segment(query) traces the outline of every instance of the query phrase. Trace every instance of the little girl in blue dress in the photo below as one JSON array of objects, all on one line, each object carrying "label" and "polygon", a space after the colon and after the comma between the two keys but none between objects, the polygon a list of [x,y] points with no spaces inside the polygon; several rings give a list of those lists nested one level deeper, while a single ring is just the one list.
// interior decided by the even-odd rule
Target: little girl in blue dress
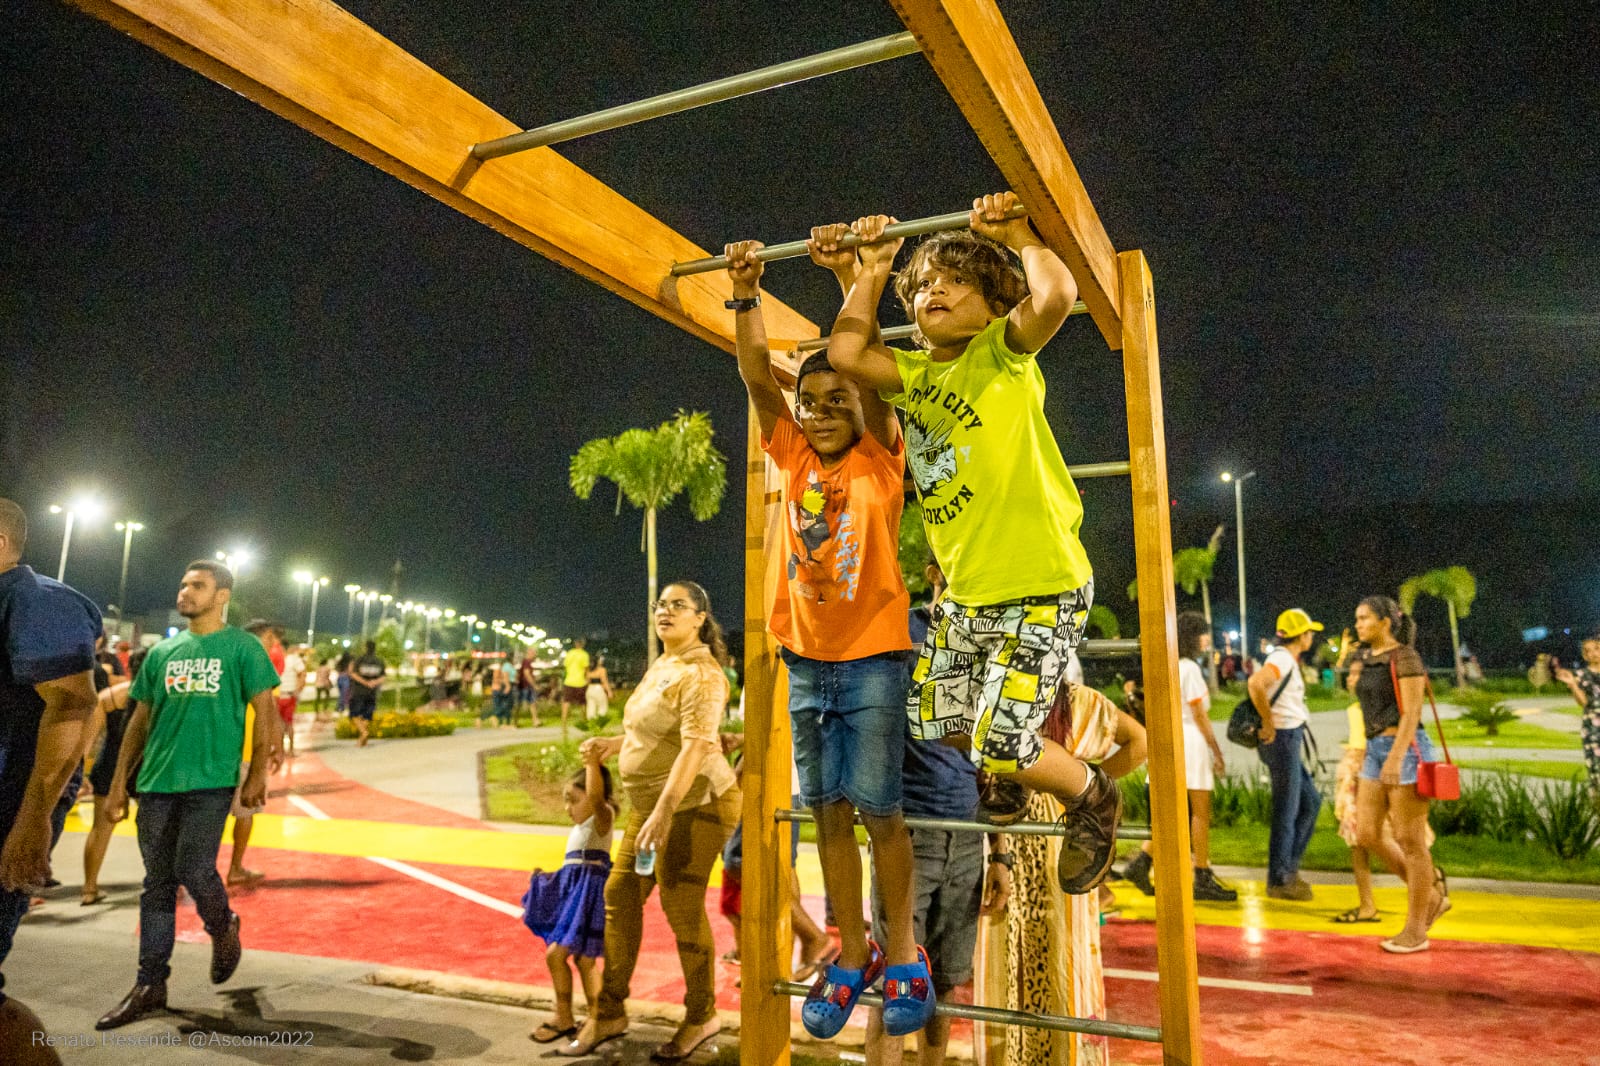
[{"label": "little girl in blue dress", "polygon": [[544,1043],[576,1036],[577,1028],[572,1008],[573,990],[572,966],[576,967],[592,1015],[598,1001],[601,980],[595,962],[604,956],[605,901],[603,892],[611,867],[610,855],[613,823],[617,810],[613,800],[611,775],[594,753],[585,756],[585,768],[572,779],[564,791],[565,809],[574,824],[568,838],[563,865],[553,873],[534,869],[523,902],[523,921],[532,932],[547,943],[545,955],[555,994],[554,1016],[529,1034],[534,1041]]}]

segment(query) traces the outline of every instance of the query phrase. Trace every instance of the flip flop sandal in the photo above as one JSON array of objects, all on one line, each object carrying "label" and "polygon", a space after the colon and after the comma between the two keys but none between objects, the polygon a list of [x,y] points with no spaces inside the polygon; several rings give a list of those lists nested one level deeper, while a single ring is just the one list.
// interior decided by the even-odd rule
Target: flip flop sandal
[{"label": "flip flop sandal", "polygon": [[879,978],[884,970],[884,956],[877,944],[869,940],[869,961],[863,969],[846,969],[830,963],[822,976],[818,978],[807,995],[802,1008],[802,1022],[808,1033],[817,1039],[830,1039],[837,1035],[847,1022],[862,992]]},{"label": "flip flop sandal", "polygon": [[1359,906],[1340,913],[1331,920],[1335,923],[1341,924],[1376,923],[1381,921],[1381,912],[1375,912],[1370,916],[1362,916]]},{"label": "flip flop sandal", "polygon": [[715,1032],[704,1034],[687,1048],[681,1050],[672,1042],[663,1045],[650,1054],[651,1062],[669,1064],[682,1062],[687,1059],[704,1043],[720,1035],[720,1029]]},{"label": "flip flop sandal", "polygon": [[1441,867],[1434,866],[1435,875],[1434,886],[1440,893],[1440,898],[1431,911],[1428,921],[1429,928],[1453,907],[1450,899],[1447,876]]},{"label": "flip flop sandal", "polygon": [[628,1029],[619,1032],[600,1037],[587,1046],[582,1046],[575,1040],[568,1044],[554,1049],[553,1053],[559,1056],[573,1058],[588,1056],[601,1046],[613,1040],[619,1040],[628,1035]]},{"label": "flip flop sandal", "polygon": [[551,1043],[559,1039],[576,1037],[578,1030],[576,1025],[561,1029],[557,1029],[552,1023],[546,1022],[540,1024],[530,1035],[530,1039],[539,1044]]},{"label": "flip flop sandal", "polygon": [[820,974],[831,964],[837,961],[840,953],[838,947],[830,947],[819,958],[803,963],[796,973],[794,978],[796,982],[802,983],[812,980]]},{"label": "flip flop sandal", "polygon": [[1380,946],[1384,951],[1395,954],[1410,954],[1428,951],[1431,943],[1425,940],[1418,944],[1409,946],[1403,945],[1392,939],[1381,941]]},{"label": "flip flop sandal", "polygon": [[884,974],[882,1018],[883,1030],[891,1037],[901,1037],[922,1029],[933,1016],[936,1000],[931,983],[931,969],[926,950],[918,946],[918,962],[887,967]]}]

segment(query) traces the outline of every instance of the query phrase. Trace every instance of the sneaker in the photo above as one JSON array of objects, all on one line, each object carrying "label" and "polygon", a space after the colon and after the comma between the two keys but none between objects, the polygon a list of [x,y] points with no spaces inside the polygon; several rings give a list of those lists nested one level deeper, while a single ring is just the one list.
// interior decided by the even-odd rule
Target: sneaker
[{"label": "sneaker", "polygon": [[1195,867],[1194,874],[1193,898],[1198,901],[1233,902],[1239,897],[1237,891],[1226,886],[1217,880],[1210,867]]},{"label": "sneaker", "polygon": [[1084,894],[1094,889],[1105,880],[1116,854],[1116,834],[1122,810],[1122,795],[1117,785],[1097,764],[1087,764],[1089,780],[1083,794],[1070,801],[1064,801],[1065,810],[1061,822],[1065,830],[1058,861],[1058,880],[1062,891],[1071,894]]},{"label": "sneaker", "polygon": [[1023,818],[1034,792],[1010,776],[985,773],[980,773],[978,782],[979,794],[979,808],[977,820],[989,825],[1006,826],[1014,824]]},{"label": "sneaker", "polygon": [[1150,877],[1153,861],[1151,855],[1139,849],[1123,868],[1123,878],[1137,888],[1146,896],[1152,896],[1156,893]]},{"label": "sneaker", "polygon": [[1302,879],[1297,876],[1293,881],[1283,885],[1268,885],[1267,894],[1269,898],[1289,901],[1304,902],[1312,901],[1314,897],[1312,887]]}]

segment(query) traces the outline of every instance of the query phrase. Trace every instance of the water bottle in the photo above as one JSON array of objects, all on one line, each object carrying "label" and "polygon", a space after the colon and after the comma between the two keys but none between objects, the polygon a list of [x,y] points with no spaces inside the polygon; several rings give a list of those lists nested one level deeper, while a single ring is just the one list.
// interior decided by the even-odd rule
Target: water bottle
[{"label": "water bottle", "polygon": [[635,872],[640,876],[648,877],[653,875],[656,859],[656,852],[654,848],[637,850],[634,865]]}]

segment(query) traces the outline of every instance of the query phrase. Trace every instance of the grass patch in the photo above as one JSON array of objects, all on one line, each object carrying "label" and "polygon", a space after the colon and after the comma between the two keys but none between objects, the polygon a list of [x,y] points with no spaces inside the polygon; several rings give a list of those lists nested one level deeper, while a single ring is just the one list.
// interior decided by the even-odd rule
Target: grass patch
[{"label": "grass patch", "polygon": [[1545,778],[1567,781],[1580,779],[1586,774],[1583,764],[1542,760],[1504,759],[1470,759],[1459,762],[1462,768],[1485,771],[1505,771],[1522,776]]},{"label": "grass patch", "polygon": [[1449,743],[1469,747],[1532,748],[1539,749],[1579,749],[1580,743],[1578,735],[1529,724],[1520,720],[1499,725],[1497,736],[1490,737],[1483,727],[1462,719],[1450,719],[1443,722],[1444,736]]},{"label": "grass patch", "polygon": [[[1434,860],[1453,877],[1473,877],[1540,882],[1600,884],[1600,851],[1580,860],[1558,860],[1534,842],[1504,842],[1482,837],[1439,835],[1433,849]],[[1265,825],[1243,822],[1232,826],[1213,826],[1211,833],[1212,860],[1219,865],[1262,867],[1267,854],[1269,830]],[[1324,807],[1302,865],[1307,870],[1349,871],[1351,852],[1337,833],[1331,807]],[[1374,872],[1388,872],[1375,862]]]}]

